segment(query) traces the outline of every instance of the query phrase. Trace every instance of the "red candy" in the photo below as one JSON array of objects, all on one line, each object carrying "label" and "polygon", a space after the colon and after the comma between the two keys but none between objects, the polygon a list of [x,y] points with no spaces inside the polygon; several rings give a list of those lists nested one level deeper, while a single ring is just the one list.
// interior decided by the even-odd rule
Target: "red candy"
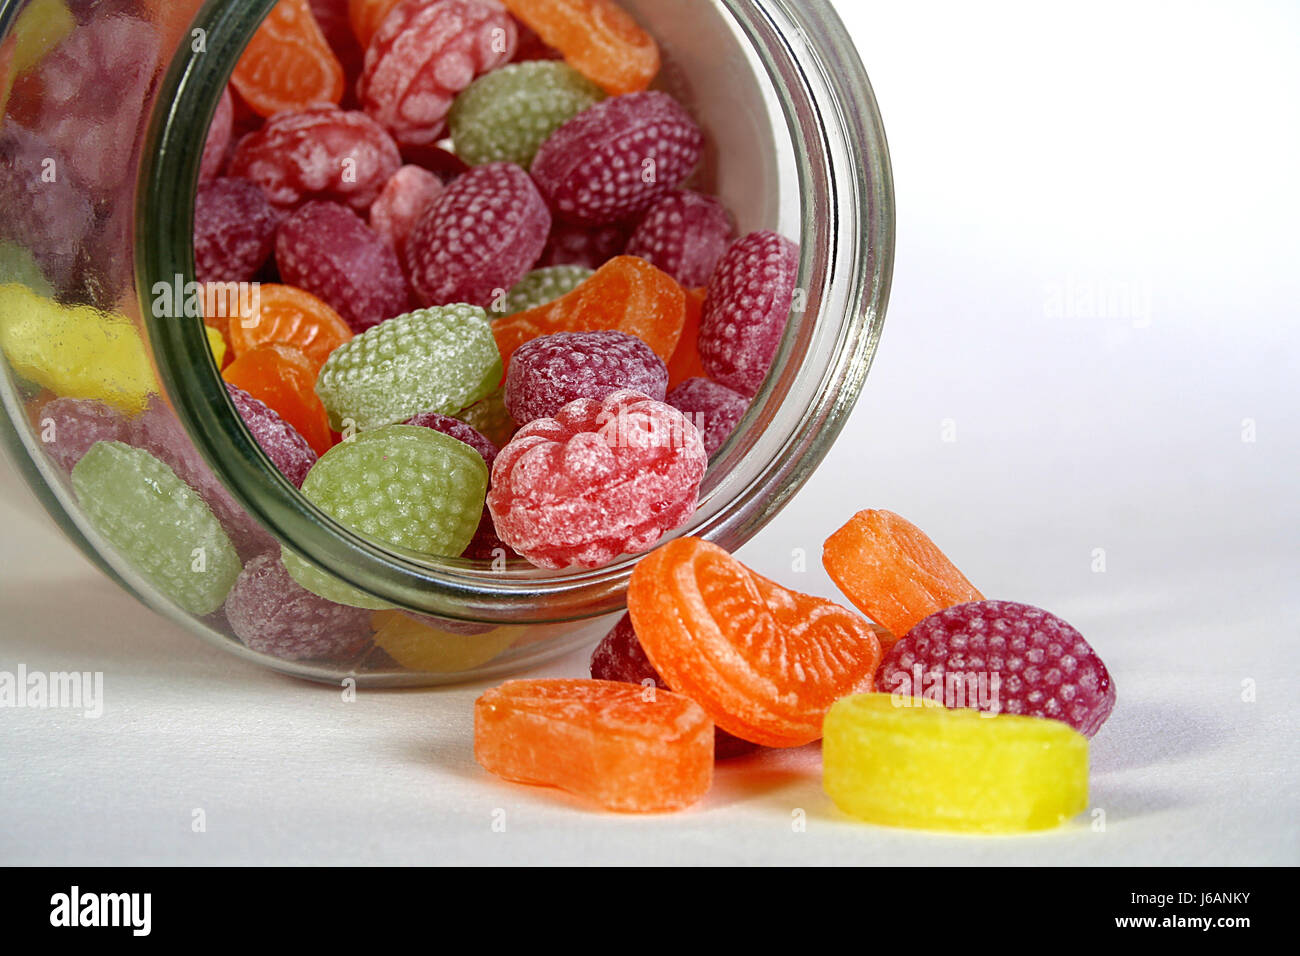
[{"label": "red candy", "polygon": [[679,190],[664,197],[650,208],[632,236],[626,248],[627,254],[640,256],[670,275],[686,288],[702,286],[708,283],[716,265],[732,242],[734,232],[731,216],[718,200],[689,190]]},{"label": "red candy", "polygon": [[665,534],[688,521],[695,509],[708,458],[697,429],[672,407],[632,392],[620,391],[600,401],[582,398],[565,407],[555,418],[540,419],[523,427],[497,457],[487,500],[499,537],[536,566],[548,568],[597,567],[624,553],[641,553],[653,547]]},{"label": "red candy", "polygon": [[361,333],[386,319],[406,313],[410,302],[407,284],[395,251],[347,207],[334,203],[316,201],[305,204],[281,225],[276,240],[276,261],[284,282],[310,292],[335,309],[356,333]]},{"label": "red candy", "polygon": [[248,135],[238,143],[230,163],[229,174],[251,180],[261,186],[271,204],[290,209],[309,199],[328,199],[346,203],[359,212],[364,212],[403,163],[397,146],[383,128],[362,112],[341,110],[331,105],[321,105],[295,112],[282,113],[269,118],[261,130]]},{"label": "red candy", "polygon": [[199,282],[246,282],[252,280],[271,255],[280,218],[258,186],[244,179],[218,178],[200,184],[195,198],[193,239],[196,277]]},{"label": "red candy", "polygon": [[699,332],[699,354],[709,377],[747,396],[753,396],[762,385],[779,345],[792,308],[799,265],[798,246],[772,231],[751,233],[732,245],[717,266],[710,281]]},{"label": "red candy", "polygon": [[733,390],[704,378],[691,378],[678,385],[666,398],[667,403],[686,414],[702,433],[706,451],[711,456],[722,447],[750,406],[750,399]]},{"label": "red candy", "polygon": [[201,160],[200,173],[200,180],[208,180],[219,176],[226,159],[233,133],[234,109],[230,90],[228,85],[224,90],[209,128]]},{"label": "red candy", "polygon": [[390,243],[401,259],[404,254],[408,238],[419,221],[444,190],[443,182],[437,175],[419,166],[407,165],[399,169],[390,179],[369,210],[370,227]]},{"label": "red candy", "polygon": [[516,49],[517,31],[514,21],[496,0],[405,0],[388,15],[370,43],[358,91],[364,109],[405,145],[436,143],[444,131],[446,117],[456,95],[480,75],[510,62]]},{"label": "red candy", "polygon": [[677,188],[694,171],[703,150],[703,134],[687,112],[668,95],[657,90],[614,97],[600,102],[563,125],[540,147],[532,166],[533,177],[559,217],[574,223],[592,226],[618,222],[645,211],[667,193]]},{"label": "red candy", "polygon": [[502,162],[477,167],[455,179],[419,222],[407,241],[406,260],[413,289],[424,306],[466,303],[486,308],[499,296],[513,287],[532,267],[544,247],[552,220],[544,201],[526,172],[514,164]]}]

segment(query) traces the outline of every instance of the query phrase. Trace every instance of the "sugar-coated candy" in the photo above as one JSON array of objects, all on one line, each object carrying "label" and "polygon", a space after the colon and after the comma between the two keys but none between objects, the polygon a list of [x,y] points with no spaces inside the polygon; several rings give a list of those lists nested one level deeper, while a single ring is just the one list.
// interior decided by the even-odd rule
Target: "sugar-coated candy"
[{"label": "sugar-coated candy", "polygon": [[42,446],[53,461],[65,471],[70,471],[94,444],[101,441],[128,442],[131,431],[131,420],[119,410],[100,401],[68,398],[56,398],[46,403],[38,412],[36,425]]},{"label": "sugar-coated candy", "polygon": [[750,406],[750,399],[726,387],[705,378],[692,378],[680,384],[667,395],[666,401],[689,417],[701,431],[707,453],[711,456],[718,451],[730,436]]},{"label": "sugar-coated candy", "polygon": [[230,80],[244,101],[260,115],[265,117],[323,102],[338,104],[344,93],[345,76],[342,66],[331,49],[316,20],[308,0],[278,0],[242,52]]},{"label": "sugar-coated candy", "polygon": [[[434,556],[459,556],[470,542],[479,524],[489,474],[479,453],[466,444],[430,428],[396,424],[361,433],[335,446],[317,462],[302,485],[302,494],[325,513],[352,530],[388,545]],[[305,588],[334,602],[382,610],[389,606],[286,550],[283,557],[290,574]]]},{"label": "sugar-coated candy", "polygon": [[607,330],[555,334],[532,339],[513,353],[505,384],[506,407],[514,421],[522,425],[537,419],[555,417],[563,407],[580,398],[600,400],[618,390],[629,389],[661,402],[665,398],[668,374],[665,364],[644,341],[622,332]]},{"label": "sugar-coated candy", "polygon": [[773,747],[801,746],[821,737],[823,717],[834,701],[847,694],[871,691],[880,653],[877,637],[863,618],[827,600],[789,590],[753,572],[721,548],[697,538],[681,538],[663,545],[638,563],[629,583],[628,607],[632,623],[649,660],[670,686],[697,701],[720,727],[745,740]]},{"label": "sugar-coated candy", "polygon": [[615,0],[505,0],[507,7],[548,46],[558,50],[571,65],[611,94],[623,94],[644,90],[654,79],[660,69],[660,55],[657,43]]},{"label": "sugar-coated candy", "polygon": [[864,821],[894,827],[978,833],[1013,833],[1053,828],[1084,810],[1088,802],[1088,740],[1060,722],[1010,715],[990,717],[968,710],[948,710],[923,700],[878,693],[846,697],[833,705],[826,717],[822,752],[824,789],[841,810]]},{"label": "sugar-coated candy", "polygon": [[78,501],[88,521],[145,579],[187,612],[202,616],[219,609],[242,567],[231,541],[201,497],[163,463],[145,451],[117,442],[98,442],[80,459],[70,475]]},{"label": "sugar-coated candy", "polygon": [[428,307],[463,302],[486,308],[523,278],[542,253],[551,225],[551,216],[535,184],[524,170],[511,163],[491,163],[474,169],[456,178],[430,207],[409,236],[405,254],[410,280],[418,299]]},{"label": "sugar-coated candy", "polygon": [[510,681],[481,695],[475,703],[475,758],[490,773],[518,783],[556,787],[590,800],[606,809],[624,812],[662,812],[682,809],[700,800],[711,786],[713,763],[713,725],[703,710],[690,699],[666,690],[650,690],[617,682],[554,679]]},{"label": "sugar-coated candy", "polygon": [[231,345],[237,355],[242,355],[266,344],[277,344],[297,348],[319,369],[334,350],[354,336],[351,328],[337,312],[321,299],[302,289],[278,283],[261,283],[250,300],[247,315],[240,315],[229,322],[227,332]]},{"label": "sugar-coated candy", "polygon": [[240,355],[221,372],[225,381],[241,388],[273,409],[303,436],[318,454],[322,454],[334,444],[327,412],[315,389],[319,365],[299,348],[277,342],[270,342],[258,346]]},{"label": "sugar-coated candy", "polygon": [[420,310],[386,321],[341,346],[328,359],[317,378],[316,391],[324,403],[336,430],[343,431],[349,418],[355,427],[362,430],[402,421],[427,410],[452,415],[492,393],[502,378],[501,362],[484,310],[471,305],[455,305]]},{"label": "sugar-coated candy", "polygon": [[458,156],[471,165],[507,160],[527,168],[543,142],[564,123],[604,98],[601,89],[565,63],[539,60],[506,66],[480,77],[457,97],[449,116],[450,133]]},{"label": "sugar-coated candy", "polygon": [[393,174],[369,210],[369,226],[388,242],[401,259],[404,255],[408,238],[416,225],[445,189],[443,181],[433,172],[416,165],[405,165]]},{"label": "sugar-coated candy", "polygon": [[683,329],[676,348],[667,362],[669,370],[669,390],[673,389],[690,378],[708,378],[698,352],[699,326],[707,290],[702,288],[685,290],[686,314]]},{"label": "sugar-coated candy", "polygon": [[364,71],[357,90],[365,110],[386,127],[401,144],[436,143],[445,129],[445,119],[456,95],[477,77],[511,61],[518,35],[514,21],[496,0],[406,0],[385,17],[368,46]]},{"label": "sugar-coated candy", "polygon": [[938,611],[916,625],[890,649],[877,674],[878,690],[913,697],[937,698],[950,707],[971,707],[991,713],[1005,713],[1048,718],[1064,722],[1088,738],[1095,734],[1112,711],[1117,695],[1107,668],[1083,636],[1063,619],[1030,605],[1004,601],[975,601]]},{"label": "sugar-coated candy", "polygon": [[260,554],[246,564],[225,600],[224,610],[233,634],[252,650],[284,660],[324,660],[341,663],[354,659],[371,641],[370,611],[331,602],[303,588],[289,575],[278,552]]},{"label": "sugar-coated candy", "polygon": [[620,390],[602,400],[580,399],[564,407],[555,418],[539,419],[523,427],[497,457],[488,502],[498,535],[504,542],[536,566],[548,568],[598,567],[621,555],[648,551],[667,533],[684,524],[694,512],[707,461],[701,437],[693,425],[675,409],[634,392]]},{"label": "sugar-coated candy", "polygon": [[355,332],[363,332],[385,320],[405,312],[410,304],[409,290],[401,265],[393,248],[348,207],[333,202],[313,201],[303,205],[280,225],[275,242],[276,263],[285,282],[314,294],[334,308]]},{"label": "sugar-coated candy", "polygon": [[825,541],[822,562],[831,578],[855,606],[897,636],[904,636],[921,620],[938,611],[962,603],[984,600],[982,595],[918,527],[895,513],[882,510],[866,510],[859,512]]},{"label": "sugar-coated candy", "polygon": [[793,305],[799,266],[798,246],[772,231],[749,234],[731,246],[717,265],[710,280],[699,332],[699,352],[708,377],[745,395],[753,396],[759,389],[776,354]]},{"label": "sugar-coated candy", "polygon": [[318,459],[318,455],[298,432],[267,405],[235,386],[227,383],[227,390],[236,409],[252,435],[265,454],[295,487],[300,487],[307,474]]},{"label": "sugar-coated candy", "polygon": [[223,92],[209,127],[200,166],[200,181],[206,181],[218,177],[225,164],[233,133],[234,105],[228,85]]},{"label": "sugar-coated candy", "polygon": [[650,207],[632,235],[626,248],[627,254],[642,257],[670,275],[686,288],[707,285],[716,265],[731,244],[734,234],[732,218],[721,202],[712,197],[688,190],[678,190],[668,194]]},{"label": "sugar-coated candy", "polygon": [[596,104],[560,127],[538,150],[530,172],[558,216],[573,223],[594,226],[617,222],[643,212],[687,179],[698,164],[703,150],[703,134],[684,108],[664,92],[652,91],[613,97]]},{"label": "sugar-coated candy", "polygon": [[493,315],[509,316],[548,304],[568,294],[593,275],[593,270],[580,266],[553,266],[532,270],[511,289],[501,302],[493,304]]},{"label": "sugar-coated candy", "polygon": [[536,264],[538,268],[557,266],[581,266],[593,271],[599,268],[615,257],[623,254],[630,237],[630,230],[626,225],[618,223],[595,227],[576,225],[557,220],[552,223],[551,232],[541,257]]},{"label": "sugar-coated candy", "polygon": [[502,655],[519,635],[519,629],[506,627],[492,628],[472,633],[457,633],[419,620],[399,611],[375,611],[371,618],[374,631],[374,643],[400,666],[409,671],[437,674],[455,674],[481,667]]},{"label": "sugar-coated candy", "polygon": [[483,458],[486,466],[490,470],[500,449],[496,444],[464,421],[434,412],[425,412],[412,417],[405,424],[433,429],[465,443],[476,450]]},{"label": "sugar-coated candy", "polygon": [[269,258],[274,247],[276,230],[281,218],[257,185],[245,179],[222,177],[200,183],[195,197],[193,241],[196,279],[200,282],[247,282],[253,279]]},{"label": "sugar-coated candy", "polygon": [[509,442],[519,428],[510,416],[504,405],[504,388],[498,388],[486,397],[456,413],[454,417],[469,424],[500,448]]}]

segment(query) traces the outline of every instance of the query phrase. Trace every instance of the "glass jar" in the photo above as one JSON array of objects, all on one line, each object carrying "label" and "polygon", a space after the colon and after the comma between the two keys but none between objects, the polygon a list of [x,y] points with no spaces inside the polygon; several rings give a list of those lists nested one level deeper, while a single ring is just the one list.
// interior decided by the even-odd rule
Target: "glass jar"
[{"label": "glass jar", "polygon": [[[620,614],[635,556],[595,570],[543,571],[519,562],[498,565],[401,553],[350,532],[313,507],[274,469],[234,410],[212,358],[202,319],[150,308],[157,291],[193,280],[193,201],[206,131],[234,62],[274,0],[0,0],[0,276],[5,444],[19,471],[67,536],[103,570],[148,605],[239,656],[299,677],[382,686],[426,685],[514,672],[600,638]],[[696,516],[677,535],[698,535],[734,551],[781,511],[822,460],[860,395],[881,331],[893,266],[893,195],[886,141],[866,74],[829,0],[621,0],[661,44],[665,64],[658,84],[685,104],[705,129],[709,148],[695,184],[720,196],[744,232],[770,228],[801,241],[801,276],[793,315],[767,381],[732,438],[713,457]],[[138,335],[163,402],[178,424],[170,451],[203,468],[262,529],[339,578],[413,616],[384,612],[371,625],[391,632],[344,654],[293,660],[252,650],[234,636],[220,611],[202,616],[163,594],[132,558],[113,547],[87,518],[65,471],[49,453],[45,403],[60,394],[78,397],[77,369],[51,377],[38,368],[53,353],[75,363],[80,329],[105,321],[128,324]]]}]

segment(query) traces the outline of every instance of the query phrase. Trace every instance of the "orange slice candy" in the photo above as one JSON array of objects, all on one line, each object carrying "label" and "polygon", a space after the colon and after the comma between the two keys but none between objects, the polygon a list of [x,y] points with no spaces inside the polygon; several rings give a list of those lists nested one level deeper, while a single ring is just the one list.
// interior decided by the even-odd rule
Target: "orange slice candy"
[{"label": "orange slice candy", "polygon": [[371,41],[388,15],[402,0],[348,0],[348,19],[352,30],[363,50],[369,46]]},{"label": "orange slice candy", "polygon": [[353,338],[354,333],[338,313],[322,300],[301,289],[281,284],[262,284],[255,299],[255,310],[252,315],[231,320],[228,330],[230,344],[237,357],[265,344],[274,343],[296,347],[312,362],[318,372],[332,351]]},{"label": "orange slice candy", "polygon": [[866,510],[858,513],[824,542],[823,565],[842,592],[862,611],[900,639],[925,617],[958,604],[985,600],[982,595],[920,529],[897,514],[881,510]]},{"label": "orange slice candy", "polygon": [[708,791],[712,780],[714,727],[705,712],[690,699],[668,691],[617,682],[573,679],[512,680],[483,694],[475,703],[475,757],[488,772],[519,783],[556,787],[591,800],[607,809],[625,812],[658,812],[682,809],[698,801]]},{"label": "orange slice candy", "polygon": [[668,391],[672,391],[680,383],[688,379],[698,377],[707,378],[698,350],[699,327],[707,289],[702,288],[685,291],[686,310],[684,326],[677,346],[668,362],[669,378]]},{"label": "orange slice candy", "polygon": [[230,80],[245,103],[261,116],[268,117],[282,111],[303,108],[314,103],[340,103],[344,92],[344,71],[328,44],[313,14],[308,0],[279,0],[259,27],[238,61]]},{"label": "orange slice candy", "polygon": [[681,538],[661,547],[639,562],[629,582],[628,605],[634,628],[650,661],[669,686],[698,702],[719,727],[742,739],[772,747],[799,746],[821,738],[823,718],[834,702],[845,695],[870,692],[882,652],[872,627],[859,616],[827,600],[789,590],[753,572],[721,548],[697,538]]},{"label": "orange slice candy", "polygon": [[324,455],[334,444],[325,410],[314,390],[317,372],[311,360],[298,348],[269,342],[241,355],[222,372],[223,378],[269,406],[302,435],[319,455]]},{"label": "orange slice candy", "polygon": [[660,53],[655,40],[624,10],[612,0],[503,0],[510,12],[536,32],[546,44],[559,51],[569,65],[613,96],[645,90],[659,73]]}]

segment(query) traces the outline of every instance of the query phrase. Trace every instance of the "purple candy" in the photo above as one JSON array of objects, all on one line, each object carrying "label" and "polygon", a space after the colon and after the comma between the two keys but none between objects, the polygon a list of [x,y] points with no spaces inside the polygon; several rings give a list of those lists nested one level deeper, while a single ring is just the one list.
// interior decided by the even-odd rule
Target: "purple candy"
[{"label": "purple candy", "polygon": [[355,658],[366,646],[372,633],[369,611],[337,604],[307,591],[294,581],[285,568],[278,552],[269,552],[257,556],[246,564],[225,601],[224,611],[233,633],[252,650],[285,660],[317,660],[346,661]]},{"label": "purple candy", "polygon": [[227,390],[238,412],[256,441],[273,463],[295,487],[300,487],[308,472],[318,459],[318,455],[304,438],[274,410],[243,390],[231,384],[227,384]]},{"label": "purple candy", "polygon": [[688,288],[707,285],[715,267],[733,240],[734,230],[730,214],[717,199],[687,190],[680,190],[667,195],[650,208],[632,236],[626,248],[626,254],[644,258]]},{"label": "purple candy", "polygon": [[699,331],[699,352],[703,366],[710,378],[747,396],[753,396],[762,385],[779,345],[792,308],[799,266],[799,249],[793,242],[773,232],[755,232],[734,243],[719,262],[709,283]]},{"label": "purple candy", "polygon": [[520,426],[541,418],[551,418],[564,406],[580,398],[600,400],[621,389],[631,389],[658,401],[664,401],[668,380],[668,371],[664,363],[644,341],[617,330],[558,333],[533,339],[517,349],[512,356],[505,384],[505,404],[512,417]]},{"label": "purple candy", "polygon": [[276,230],[280,217],[268,201],[260,187],[247,180],[235,178],[217,178],[201,184],[196,192],[194,214],[194,249],[196,277],[199,282],[247,282],[252,280],[269,258],[274,247]]},{"label": "purple candy", "polygon": [[40,411],[38,421],[39,434],[46,452],[59,467],[69,472],[94,444],[100,441],[127,442],[132,428],[130,420],[118,410],[99,401],[67,398],[57,398],[47,403]]},{"label": "purple candy", "polygon": [[594,270],[598,269],[611,259],[623,253],[629,240],[629,232],[625,226],[617,224],[591,228],[556,221],[553,226],[546,246],[535,267],[540,268],[561,265],[578,265]]},{"label": "purple candy", "polygon": [[667,403],[686,414],[702,433],[707,454],[711,456],[726,442],[750,406],[750,399],[731,389],[707,379],[698,377],[682,381],[666,398]]}]

